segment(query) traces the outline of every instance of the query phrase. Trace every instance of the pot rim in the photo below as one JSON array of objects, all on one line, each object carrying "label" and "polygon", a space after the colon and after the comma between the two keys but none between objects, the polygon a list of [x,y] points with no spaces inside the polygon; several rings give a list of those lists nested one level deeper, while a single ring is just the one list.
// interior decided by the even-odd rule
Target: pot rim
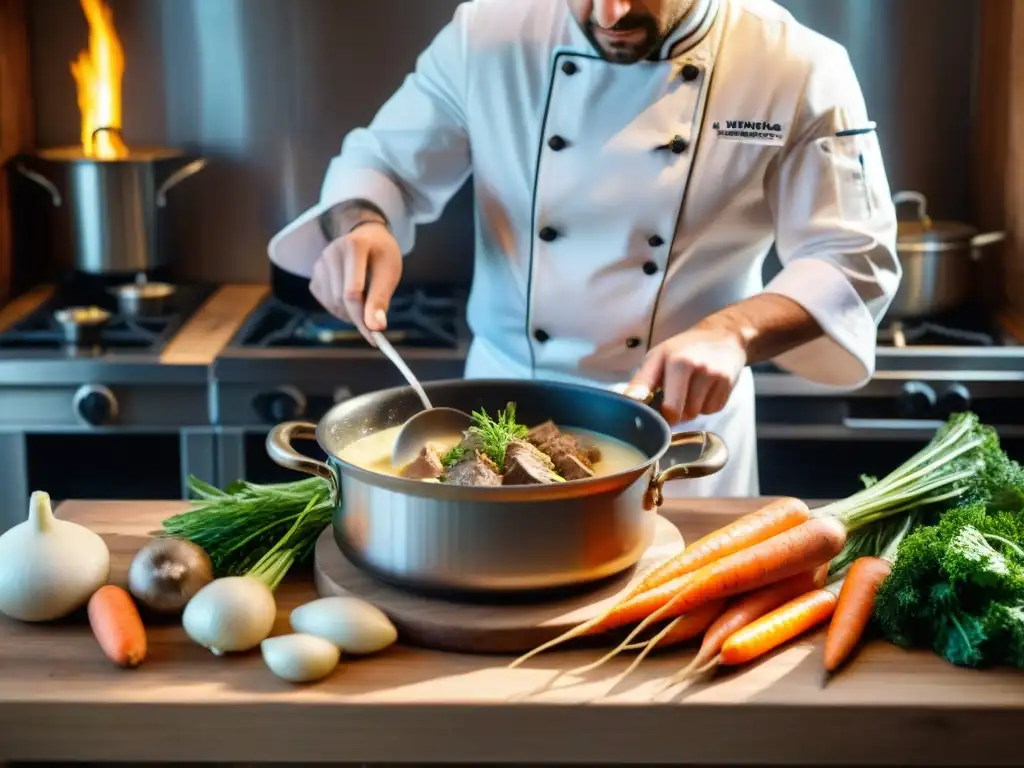
[{"label": "pot rim", "polygon": [[[671,429],[659,412],[650,409],[662,434],[661,445],[657,452],[635,467],[609,475],[535,486],[453,486],[374,472],[345,461],[329,450],[325,444],[324,434],[337,411],[346,411],[377,399],[386,400],[415,393],[409,385],[403,385],[364,394],[337,404],[323,416],[316,426],[316,441],[328,457],[328,461],[347,475],[379,487],[413,496],[454,501],[474,500],[497,501],[520,501],[532,499],[568,498],[588,495],[620,487],[635,480],[659,462],[674,442]],[[512,383],[519,385],[531,383],[582,395],[625,401],[639,409],[648,406],[624,395],[596,387],[560,382],[530,382],[514,379],[450,379],[424,382],[424,387],[429,393],[430,387],[465,388]]]},{"label": "pot rim", "polygon": [[29,154],[43,161],[74,165],[143,165],[161,161],[180,160],[194,156],[184,150],[170,147],[130,147],[128,156],[121,158],[101,158],[85,156],[80,145],[67,145],[39,149]]}]

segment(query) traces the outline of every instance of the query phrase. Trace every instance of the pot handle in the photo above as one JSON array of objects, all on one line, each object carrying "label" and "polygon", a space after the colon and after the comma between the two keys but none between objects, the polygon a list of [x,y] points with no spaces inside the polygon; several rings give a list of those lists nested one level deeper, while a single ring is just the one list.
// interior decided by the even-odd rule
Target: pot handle
[{"label": "pot handle", "polygon": [[50,194],[54,207],[58,208],[62,206],[62,197],[56,186],[47,178],[43,175],[35,171],[28,169],[23,163],[18,163],[14,166],[17,172],[39,185]]},{"label": "pot handle", "polygon": [[916,191],[899,191],[892,195],[892,202],[895,207],[907,203],[915,203],[917,207],[917,218],[927,226],[931,223],[927,211],[928,200],[924,194]]},{"label": "pot handle", "polygon": [[189,177],[194,175],[202,170],[207,166],[207,159],[200,158],[193,161],[180,168],[169,176],[158,189],[156,195],[156,202],[157,206],[162,208],[166,206],[167,202],[166,195],[171,189]]},{"label": "pot handle", "polygon": [[972,248],[983,248],[1006,240],[1006,232],[1002,231],[996,231],[977,235],[972,238],[970,244]]},{"label": "pot handle", "polygon": [[334,470],[326,463],[303,455],[292,446],[292,442],[297,439],[315,439],[317,426],[309,422],[291,421],[277,425],[268,434],[266,441],[266,448],[269,458],[281,467],[328,480],[331,486],[332,500],[337,505],[339,484]]},{"label": "pot handle", "polygon": [[722,470],[728,462],[728,450],[723,440],[716,434],[704,431],[681,433],[674,435],[671,442],[672,447],[688,445],[701,445],[701,452],[697,459],[691,462],[675,465],[655,474],[645,495],[645,505],[648,510],[663,504],[663,486],[668,482],[679,479],[695,479],[712,475]]}]

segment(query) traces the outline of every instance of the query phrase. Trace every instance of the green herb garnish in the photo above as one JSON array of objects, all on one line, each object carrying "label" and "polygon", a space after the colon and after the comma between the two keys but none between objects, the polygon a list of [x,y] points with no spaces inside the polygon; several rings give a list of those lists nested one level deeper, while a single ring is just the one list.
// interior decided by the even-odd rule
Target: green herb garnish
[{"label": "green herb garnish", "polygon": [[204,549],[211,558],[216,576],[252,575],[265,581],[273,588],[294,564],[310,561],[317,538],[331,522],[334,505],[329,481],[319,478],[309,478],[290,483],[263,485],[239,481],[222,491],[194,477],[189,477],[189,487],[193,498],[193,508],[163,521],[160,535],[188,540]]},{"label": "green herb garnish", "polygon": [[480,443],[480,448],[498,467],[500,471],[504,471],[506,452],[508,445],[515,440],[525,439],[529,433],[527,427],[516,422],[515,415],[516,408],[515,403],[509,402],[504,410],[499,411],[496,420],[491,418],[485,411],[481,410],[472,412],[473,425],[468,430],[469,434],[478,439]]},{"label": "green herb garnish", "polygon": [[454,446],[446,453],[441,457],[441,463],[446,472],[464,459],[469,451],[467,447],[461,444]]}]

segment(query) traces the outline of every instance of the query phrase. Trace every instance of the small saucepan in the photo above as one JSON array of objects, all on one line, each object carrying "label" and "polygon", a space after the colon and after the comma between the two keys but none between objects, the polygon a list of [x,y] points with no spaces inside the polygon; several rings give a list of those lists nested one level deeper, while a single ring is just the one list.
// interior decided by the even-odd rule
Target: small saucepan
[{"label": "small saucepan", "polygon": [[93,306],[69,307],[55,311],[53,317],[60,327],[67,344],[76,347],[91,347],[100,345],[103,331],[111,319],[111,313],[99,307]]},{"label": "small saucepan", "polygon": [[[514,593],[577,586],[610,577],[635,565],[651,543],[663,485],[711,475],[725,467],[728,455],[723,441],[711,432],[675,434],[656,409],[611,391],[561,383],[515,380],[456,380],[423,383],[432,405],[494,414],[515,402],[517,421],[530,427],[550,420],[560,427],[582,429],[620,441],[637,449],[638,463],[619,472],[585,479],[536,485],[463,486],[421,481],[372,471],[341,458],[346,448],[361,438],[400,425],[422,409],[422,402],[410,386],[363,395],[336,405],[318,424],[291,421],[275,427],[267,437],[268,455],[281,466],[330,480],[340,499],[333,522],[335,540],[349,559],[380,579],[414,591],[457,593]],[[671,446],[700,445],[700,455],[692,462],[659,469],[659,463]],[[328,458],[326,463],[298,453],[292,445],[293,440],[315,438]]]},{"label": "small saucepan", "polygon": [[1003,241],[1007,233],[1001,231],[981,233],[973,226],[958,222],[932,220],[927,212],[927,199],[921,192],[903,191],[892,196],[895,205],[910,203],[916,206],[916,215],[913,219],[901,220],[898,225],[897,252],[903,271],[901,284],[886,316],[890,320],[904,320],[934,316],[959,308],[973,299],[977,282],[976,265],[981,258],[984,248]]},{"label": "small saucepan", "polygon": [[112,289],[117,301],[120,314],[124,316],[149,318],[165,316],[169,312],[170,305],[177,290],[175,286],[167,283],[156,282],[136,281],[138,282],[121,285]]}]

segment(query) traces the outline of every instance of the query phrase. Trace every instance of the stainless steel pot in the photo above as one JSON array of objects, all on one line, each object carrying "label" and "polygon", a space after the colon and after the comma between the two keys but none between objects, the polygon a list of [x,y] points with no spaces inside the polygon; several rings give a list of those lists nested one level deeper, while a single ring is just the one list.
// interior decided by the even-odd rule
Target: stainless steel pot
[{"label": "stainless steel pot", "polygon": [[[519,421],[532,426],[552,418],[558,425],[593,430],[636,446],[646,458],[641,465],[617,474],[578,481],[539,486],[457,487],[384,475],[360,468],[338,458],[342,449],[363,436],[402,423],[423,407],[410,386],[369,394],[338,404],[317,424],[291,421],[275,427],[267,437],[268,455],[282,467],[326,478],[339,489],[341,499],[334,516],[334,535],[339,546],[351,560],[379,578],[413,590],[471,592],[520,592],[574,586],[610,577],[635,565],[652,540],[656,507],[661,504],[664,483],[713,475],[727,464],[727,449],[719,437],[706,431],[674,435],[656,409],[612,392],[579,386],[534,381],[460,380],[424,384],[432,404],[470,410],[483,408],[492,414],[514,401]],[[660,470],[659,462],[671,445],[701,445],[697,460]],[[293,440],[315,438],[328,457],[326,463],[304,456],[292,447]]]},{"label": "stainless steel pot", "polygon": [[981,257],[983,248],[1005,240],[1005,232],[979,233],[976,228],[963,223],[934,221],[927,214],[927,198],[921,192],[905,191],[894,194],[893,201],[896,206],[908,203],[916,204],[916,219],[898,222],[897,251],[903,270],[901,284],[886,316],[891,321],[935,316],[960,307],[974,297],[976,281],[976,263]]},{"label": "stainless steel pot", "polygon": [[56,250],[59,258],[65,260],[60,266],[92,274],[140,273],[168,266],[169,258],[158,232],[159,222],[158,211],[167,206],[167,193],[180,182],[202,170],[206,164],[206,159],[188,159],[179,151],[167,149],[132,150],[126,159],[104,160],[84,156],[79,147],[42,150],[31,157],[23,158],[13,166],[21,174],[35,182],[49,194],[57,217],[55,229],[58,235]]},{"label": "stainless steel pot", "polygon": [[159,282],[149,282],[143,279],[139,279],[134,283],[130,283],[118,286],[112,289],[118,303],[119,313],[125,316],[141,318],[161,317],[167,314],[177,289],[175,285]]}]

